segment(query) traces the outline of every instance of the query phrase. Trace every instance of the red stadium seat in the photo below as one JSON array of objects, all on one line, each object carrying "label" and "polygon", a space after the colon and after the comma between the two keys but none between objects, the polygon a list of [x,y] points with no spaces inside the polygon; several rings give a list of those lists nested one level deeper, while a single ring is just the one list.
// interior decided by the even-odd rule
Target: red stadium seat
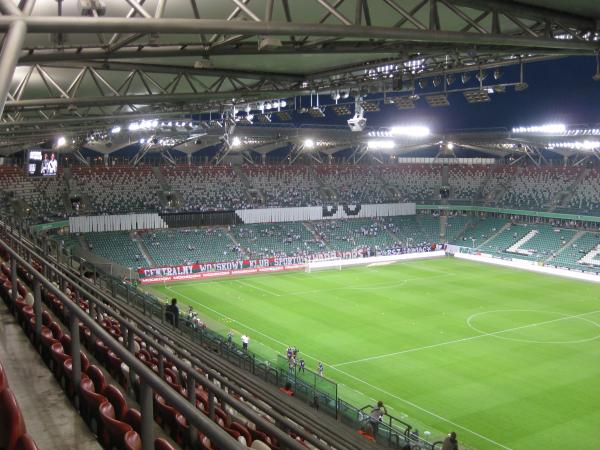
[{"label": "red stadium seat", "polygon": [[54,337],[51,330],[43,325],[41,331],[40,339],[41,349],[41,355],[43,359],[48,365],[50,360],[50,349],[53,344],[58,342]]},{"label": "red stadium seat", "polygon": [[155,420],[167,430],[171,435],[175,435],[176,430],[177,426],[176,416],[177,412],[174,408],[166,404],[166,402],[163,397],[155,393],[154,395],[155,415]]},{"label": "red stadium seat", "polygon": [[0,364],[0,393],[5,389],[9,387],[8,381],[5,370],[1,363]]},{"label": "red stadium seat", "polygon": [[135,431],[131,430],[126,433],[124,437],[124,442],[126,450],[142,450],[142,442],[139,434]]},{"label": "red stadium seat", "polygon": [[136,409],[132,408],[128,408],[122,420],[130,425],[136,432],[141,433],[141,412]]},{"label": "red stadium seat", "polygon": [[111,402],[106,401],[99,406],[99,412],[103,427],[103,431],[101,435],[102,444],[106,447],[111,448],[115,447],[118,449],[125,449],[125,436],[127,432],[132,431],[132,427],[126,423],[122,422],[115,418],[115,412]]},{"label": "red stadium seat", "polygon": [[115,418],[118,420],[123,421],[128,408],[127,403],[125,398],[119,389],[113,385],[108,385],[103,391],[102,393],[112,405],[114,409],[115,413]]},{"label": "red stadium seat", "polygon": [[106,380],[104,374],[100,368],[94,365],[90,365],[87,370],[86,373],[92,381],[94,385],[95,392],[99,393],[103,392],[107,385]]},{"label": "red stadium seat", "polygon": [[9,450],[14,450],[19,438],[26,433],[26,428],[24,420],[13,392],[8,387],[0,393],[0,447]]},{"label": "red stadium seat", "polygon": [[99,417],[99,405],[107,401],[107,399],[102,395],[95,392],[93,383],[88,377],[82,377],[80,385],[81,389],[81,401],[80,408],[82,416],[90,428],[98,434],[100,434],[102,428],[102,424]]},{"label": "red stadium seat", "polygon": [[14,450],[38,450],[38,448],[35,442],[28,434],[24,434],[18,440]]},{"label": "red stadium seat", "polygon": [[53,364],[52,369],[57,379],[61,382],[64,375],[64,361],[71,357],[67,354],[65,354],[62,344],[59,342],[55,342],[50,348],[51,359]]},{"label": "red stadium seat", "polygon": [[156,441],[154,446],[155,450],[175,450],[175,448],[166,440],[162,438],[158,438],[154,440]]},{"label": "red stadium seat", "polygon": [[184,416],[177,412],[176,417],[176,426],[175,439],[177,443],[181,446],[185,448],[189,445],[189,425],[187,421]]},{"label": "red stadium seat", "polygon": [[250,432],[248,428],[242,424],[238,422],[232,422],[230,427],[238,432],[246,439],[246,443],[249,447],[252,443],[252,439],[253,440]]}]

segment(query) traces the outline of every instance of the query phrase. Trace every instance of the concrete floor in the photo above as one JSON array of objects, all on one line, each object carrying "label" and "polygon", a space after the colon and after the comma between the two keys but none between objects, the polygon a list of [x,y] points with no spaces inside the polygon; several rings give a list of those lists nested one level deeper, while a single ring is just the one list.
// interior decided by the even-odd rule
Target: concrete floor
[{"label": "concrete floor", "polygon": [[0,359],[7,373],[9,385],[15,394],[26,422],[27,431],[34,439],[40,450],[98,450],[102,448],[72,405],[53,376],[31,344],[4,304],[0,301]]}]

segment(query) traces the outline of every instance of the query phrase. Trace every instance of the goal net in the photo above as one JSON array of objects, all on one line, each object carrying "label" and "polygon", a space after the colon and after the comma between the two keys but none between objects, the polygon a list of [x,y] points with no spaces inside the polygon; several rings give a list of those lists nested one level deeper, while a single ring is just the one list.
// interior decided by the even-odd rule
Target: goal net
[{"label": "goal net", "polygon": [[342,258],[335,257],[311,261],[307,261],[305,267],[305,272],[309,273],[311,272],[323,270],[341,270],[342,266]]}]

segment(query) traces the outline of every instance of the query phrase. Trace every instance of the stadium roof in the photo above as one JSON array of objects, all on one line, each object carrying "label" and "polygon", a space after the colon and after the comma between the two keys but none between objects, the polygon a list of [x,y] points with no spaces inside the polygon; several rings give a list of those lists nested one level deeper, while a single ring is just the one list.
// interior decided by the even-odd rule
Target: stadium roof
[{"label": "stadium roof", "polygon": [[[18,9],[13,0],[0,0],[0,30],[6,31],[0,80],[12,78],[8,91],[0,88],[0,98],[7,97],[0,127],[4,145],[28,145],[56,135],[57,130],[83,136],[94,129],[132,120],[178,118],[206,112],[230,115],[233,107],[258,109],[261,101],[287,99],[288,109],[296,106],[292,99],[317,93],[364,98],[379,92],[408,97],[422,78],[428,78],[443,93],[449,89],[449,78],[469,72],[474,79],[485,70],[574,55],[595,55],[599,47],[598,20],[600,16],[600,4],[594,0],[531,0],[522,2],[487,0],[82,0],[75,2],[22,0]],[[504,88],[525,88],[523,78],[505,83]],[[482,82],[468,90],[481,91]]]}]

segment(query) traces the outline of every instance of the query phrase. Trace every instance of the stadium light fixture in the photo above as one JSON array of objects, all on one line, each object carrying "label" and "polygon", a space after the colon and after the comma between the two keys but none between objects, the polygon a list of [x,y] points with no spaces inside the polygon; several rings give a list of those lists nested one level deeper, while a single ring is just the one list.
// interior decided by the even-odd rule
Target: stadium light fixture
[{"label": "stadium light fixture", "polygon": [[430,129],[425,126],[413,125],[415,126],[395,126],[390,129],[391,134],[395,136],[420,137],[425,137],[430,135]]},{"label": "stadium light fixture", "polygon": [[309,139],[305,139],[303,144],[304,148],[311,149],[315,147],[315,143],[313,139],[307,138]]},{"label": "stadium light fixture", "polygon": [[565,124],[557,123],[547,124],[537,126],[523,127],[514,127],[511,132],[520,134],[527,133],[557,134],[561,134],[566,132],[567,128]]},{"label": "stadium light fixture", "polygon": [[447,149],[449,150],[453,150],[454,148],[454,143],[452,142],[448,142],[446,145]]},{"label": "stadium light fixture", "polygon": [[137,122],[133,122],[128,125],[128,130],[131,131],[138,131],[139,129],[140,128],[138,123]]},{"label": "stadium light fixture", "polygon": [[237,136],[233,137],[233,138],[231,143],[232,147],[237,147],[241,146],[242,142],[240,138]]},{"label": "stadium light fixture", "polygon": [[56,146],[58,147],[62,147],[66,145],[66,138],[64,136],[60,136],[57,140]]},{"label": "stadium light fixture", "polygon": [[392,140],[371,140],[366,143],[369,150],[390,150],[394,148],[395,148],[395,142]]},{"label": "stadium light fixture", "polygon": [[600,141],[594,141],[586,140],[584,141],[564,142],[552,143],[548,144],[547,148],[552,149],[557,148],[561,148],[583,150],[596,150],[600,149]]},{"label": "stadium light fixture", "polygon": [[112,128],[111,133],[113,134],[117,134],[121,132],[121,128],[120,126],[116,126]]}]

